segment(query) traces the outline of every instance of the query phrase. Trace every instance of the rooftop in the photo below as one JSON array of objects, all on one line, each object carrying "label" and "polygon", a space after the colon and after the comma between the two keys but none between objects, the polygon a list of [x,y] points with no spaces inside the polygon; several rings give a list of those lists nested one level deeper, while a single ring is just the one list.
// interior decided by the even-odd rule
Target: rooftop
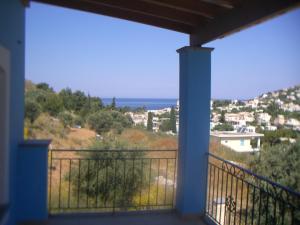
[{"label": "rooftop", "polygon": [[226,138],[232,138],[249,137],[263,137],[264,135],[265,134],[257,133],[245,133],[229,131],[214,131],[216,132],[211,132],[210,135],[215,137]]}]

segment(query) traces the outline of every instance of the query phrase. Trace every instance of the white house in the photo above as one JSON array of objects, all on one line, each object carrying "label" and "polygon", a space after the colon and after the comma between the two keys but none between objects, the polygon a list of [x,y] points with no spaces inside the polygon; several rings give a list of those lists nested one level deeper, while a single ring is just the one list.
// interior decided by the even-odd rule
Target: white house
[{"label": "white house", "polygon": [[298,119],[293,118],[289,118],[286,122],[286,125],[293,128],[297,128],[300,127],[300,121],[296,120]]},{"label": "white house", "polygon": [[[211,135],[211,139],[216,141],[222,145],[223,145],[237,152],[250,152],[259,151],[260,149],[260,138],[264,136],[263,134],[257,133],[246,133],[238,132],[223,131],[219,132],[211,132],[210,137]],[[251,140],[254,140],[252,139],[257,139],[257,145],[254,149],[251,145]]]},{"label": "white house", "polygon": [[147,126],[148,114],[149,113],[137,113],[129,112],[125,114],[128,115],[132,118],[132,119],[134,123],[135,127],[137,125],[144,124],[142,125]]},{"label": "white house", "polygon": [[281,125],[281,126],[285,124],[285,119],[284,115],[279,115],[275,118],[274,123],[274,124],[278,126]]},{"label": "white house", "polygon": [[235,124],[239,124],[240,121],[251,122],[255,121],[254,120],[254,117],[252,112],[241,112],[237,113],[226,113],[225,116],[225,120],[230,123],[234,125]]},{"label": "white house", "polygon": [[269,125],[270,123],[271,117],[272,116],[267,113],[259,113],[257,119],[258,124],[261,125]]},{"label": "white house", "polygon": [[152,119],[153,125],[153,130],[154,132],[158,132],[159,130],[160,124],[161,126],[161,122],[159,118],[160,117],[153,117],[153,121]]}]

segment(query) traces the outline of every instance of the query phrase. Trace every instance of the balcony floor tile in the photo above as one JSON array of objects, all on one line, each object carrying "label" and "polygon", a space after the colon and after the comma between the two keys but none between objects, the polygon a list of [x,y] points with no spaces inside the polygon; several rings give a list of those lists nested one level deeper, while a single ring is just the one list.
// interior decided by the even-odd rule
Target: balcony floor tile
[{"label": "balcony floor tile", "polygon": [[26,223],[26,225],[207,225],[200,218],[198,219],[189,220],[180,218],[179,216],[172,212],[173,213],[154,213],[146,214],[148,213],[138,214],[123,214],[117,215],[119,214],[113,215],[94,215],[90,216],[86,215],[67,215],[51,216],[48,220],[44,222]]}]

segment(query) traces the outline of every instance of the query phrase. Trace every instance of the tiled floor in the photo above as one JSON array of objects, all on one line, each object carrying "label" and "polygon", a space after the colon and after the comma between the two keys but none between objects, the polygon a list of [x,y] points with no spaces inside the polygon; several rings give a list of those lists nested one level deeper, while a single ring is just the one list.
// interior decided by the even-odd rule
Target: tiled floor
[{"label": "tiled floor", "polygon": [[28,223],[31,225],[206,225],[200,218],[191,220],[181,218],[173,212],[167,212],[163,213],[159,213],[127,214],[105,215],[80,215],[82,216],[77,215],[51,216],[48,220],[44,222],[34,223]]}]

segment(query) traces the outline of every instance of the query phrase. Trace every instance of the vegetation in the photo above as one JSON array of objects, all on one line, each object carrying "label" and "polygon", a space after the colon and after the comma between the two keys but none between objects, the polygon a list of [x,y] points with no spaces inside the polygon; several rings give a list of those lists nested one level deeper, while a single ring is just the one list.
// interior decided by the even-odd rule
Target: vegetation
[{"label": "vegetation", "polygon": [[[300,142],[299,140],[294,144],[279,144],[275,146],[269,146],[264,148],[250,163],[250,167],[253,172],[264,176],[275,182],[287,187],[297,192],[300,192]],[[268,215],[268,221],[272,224],[291,224],[291,218],[288,213],[283,219],[281,215],[283,208],[287,211],[290,211],[286,204],[284,206],[282,201],[286,201],[292,203],[295,207],[299,207],[299,203],[297,198],[290,197],[280,192],[280,189],[257,181],[257,185],[261,186],[278,199],[277,208],[274,202],[268,201],[266,195],[259,196],[263,199],[259,200],[256,194],[257,202],[261,201],[261,221],[266,220],[266,215]],[[295,224],[300,224],[300,215],[299,211],[295,211]],[[256,222],[259,214],[257,208],[255,214]],[[277,214],[273,215],[276,210]]]},{"label": "vegetation", "polygon": [[289,187],[294,190],[300,192],[300,173],[299,175],[300,167],[300,141],[298,141],[294,144],[279,144],[275,146],[264,147],[261,151],[250,164],[251,169],[258,174],[262,174],[270,179],[283,185]]},{"label": "vegetation", "polygon": [[153,115],[150,111],[148,114],[147,125],[147,129],[148,131],[152,131],[153,129]]},{"label": "vegetation", "polygon": [[213,108],[222,107],[229,105],[231,102],[231,100],[214,100],[213,104]]},{"label": "vegetation", "polygon": [[31,100],[27,100],[26,98],[25,105],[25,117],[28,118],[31,123],[32,123],[37,119],[41,112],[41,108],[39,104],[36,102]]},{"label": "vegetation", "polygon": [[[265,134],[264,135],[264,137],[262,137],[262,142],[264,146],[272,146],[283,143],[289,144],[289,139],[297,139],[299,135],[299,134],[297,131],[289,129],[281,128],[279,129],[275,131],[267,131],[259,129],[257,129],[257,132]],[[282,138],[286,138],[286,141],[282,140]]]},{"label": "vegetation", "polygon": [[177,133],[176,124],[176,115],[174,107],[171,108],[170,117],[170,129],[173,133]]},{"label": "vegetation", "polygon": [[130,117],[124,115],[122,111],[116,108],[116,99],[113,98],[111,106],[104,107],[101,99],[97,97],[92,97],[81,91],[77,91],[73,92],[70,88],[66,88],[57,93],[46,83],[40,83],[36,85],[26,80],[26,91],[25,95],[26,99],[25,104],[25,117],[30,123],[26,124],[27,129],[34,129],[33,124],[38,117],[42,113],[56,119],[59,119],[66,131],[67,132],[66,128],[70,128],[73,126],[78,126],[83,127],[87,125],[96,132],[100,134],[107,132],[113,129],[120,133],[126,128],[132,127],[132,122]]},{"label": "vegetation", "polygon": [[[74,92],[68,88],[64,89],[57,93],[47,83],[34,84],[28,83],[26,87],[25,116],[25,127],[29,128],[28,134],[29,138],[49,138],[53,139],[52,147],[57,148],[67,148],[112,149],[177,149],[177,138],[168,136],[162,133],[153,133],[153,113],[148,114],[147,130],[139,128],[132,128],[132,119],[125,114],[130,108],[117,108],[115,97],[110,106],[104,106],[100,98],[91,96],[79,91]],[[115,162],[115,157],[129,157],[128,153],[120,151],[116,154],[110,153],[106,154],[93,152],[84,155],[83,157],[91,159],[93,169],[89,169],[89,164],[82,163],[80,178],[77,170],[70,175],[73,189],[73,193],[82,192],[86,193],[89,198],[94,199],[97,195],[101,201],[109,204],[116,203],[121,207],[134,204],[137,191],[144,188],[138,177],[140,167],[133,169],[130,165],[124,171],[124,164]],[[264,145],[260,155],[236,153],[223,146],[211,142],[211,151],[225,159],[235,161],[245,167],[249,167],[256,173],[268,177],[272,180],[299,191],[300,177],[297,173],[300,169],[300,151],[299,136],[297,132],[287,129],[280,129],[276,131],[257,131],[266,134],[262,141]],[[169,114],[163,122],[159,130],[176,132],[176,114],[173,107]],[[213,130],[234,130],[231,125],[225,123],[225,111],[221,111],[221,124],[216,126]],[[103,176],[97,179],[100,186],[96,185],[97,174],[103,174],[105,170],[110,175],[115,174],[115,178],[107,185]],[[282,141],[281,137],[298,139],[297,144],[289,144]],[[229,101],[214,101],[214,107],[229,104]],[[267,110],[274,111],[278,110],[275,105],[271,105]],[[130,157],[141,157],[139,152],[130,155]],[[136,109],[136,111],[145,112],[144,108]],[[96,160],[104,157],[108,160]],[[152,179],[150,176],[143,179]],[[126,183],[124,179],[124,172],[126,177]],[[271,218],[274,222],[277,218]],[[115,193],[117,198],[112,197]]]},{"label": "vegetation", "polygon": [[[133,205],[134,198],[138,191],[142,189],[146,184],[141,181],[141,166],[137,159],[142,157],[144,153],[138,151],[130,152],[119,151],[115,152],[111,151],[104,152],[93,151],[89,152],[84,152],[81,157],[82,159],[80,167],[80,175],[78,170],[74,170],[72,176],[71,182],[73,187],[73,193],[85,193],[90,198],[105,203],[105,205],[114,206],[121,208],[125,208]],[[105,142],[107,149],[120,149],[127,148],[127,144],[110,140],[110,142]],[[100,141],[96,141],[89,147],[92,149],[103,149],[103,143]],[[133,166],[132,160],[137,160],[137,165]],[[120,160],[120,159],[130,158],[130,160]]]},{"label": "vegetation", "polygon": [[113,97],[111,105],[111,109],[114,109],[112,110],[116,109],[116,99],[117,98]]},{"label": "vegetation", "polygon": [[213,129],[215,131],[232,131],[234,130],[233,126],[227,123],[223,123],[225,124],[220,124],[216,125]]},{"label": "vegetation", "polygon": [[96,131],[98,134],[102,134],[111,130],[112,129],[116,129],[120,134],[124,128],[127,128],[132,126],[132,122],[130,117],[126,116],[121,113],[117,111],[100,111],[94,113],[90,115],[88,119],[88,123],[92,129]]},{"label": "vegetation", "polygon": [[163,117],[164,119],[161,124],[159,128],[161,132],[162,131],[164,132],[168,131],[172,131],[175,135],[177,133],[176,122],[176,113],[174,107],[172,107],[170,113],[168,113],[162,114],[168,117]]},{"label": "vegetation", "polygon": [[224,123],[226,122],[225,115],[225,111],[223,111],[222,110],[221,115],[219,122]]}]

